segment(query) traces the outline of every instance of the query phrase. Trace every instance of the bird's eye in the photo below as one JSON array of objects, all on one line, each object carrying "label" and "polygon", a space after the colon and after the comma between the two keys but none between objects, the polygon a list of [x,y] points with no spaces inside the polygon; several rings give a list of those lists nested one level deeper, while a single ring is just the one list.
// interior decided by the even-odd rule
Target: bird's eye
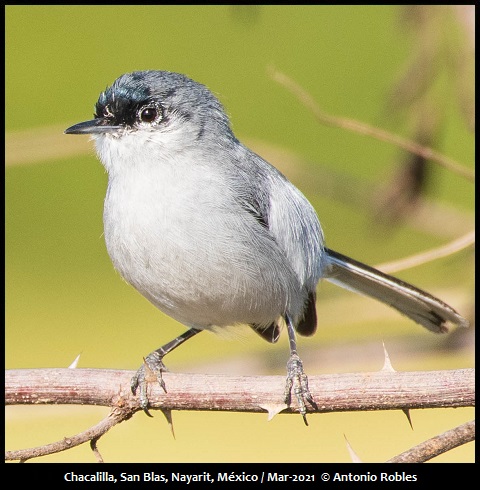
[{"label": "bird's eye", "polygon": [[154,121],[155,120],[157,116],[157,112],[156,108],[147,108],[142,110],[141,115],[141,120],[144,122],[150,123]]},{"label": "bird's eye", "polygon": [[161,121],[163,116],[161,108],[156,105],[148,105],[150,106],[145,106],[140,109],[138,113],[138,118],[140,122],[148,124],[152,124]]}]

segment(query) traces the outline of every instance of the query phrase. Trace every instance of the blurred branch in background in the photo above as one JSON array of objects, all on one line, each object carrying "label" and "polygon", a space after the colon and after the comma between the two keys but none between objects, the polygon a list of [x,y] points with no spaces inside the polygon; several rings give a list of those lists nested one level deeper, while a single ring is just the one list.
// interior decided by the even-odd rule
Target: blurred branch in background
[{"label": "blurred branch in background", "polygon": [[291,78],[274,68],[270,66],[268,70],[272,79],[283,85],[291,91],[314,115],[319,122],[327,125],[353,131],[366,136],[370,136],[379,140],[391,143],[424,159],[430,159],[451,171],[458,174],[463,177],[473,181],[475,176],[473,171],[460,164],[454,160],[439,153],[431,148],[388,132],[384,130],[353,119],[343,117],[333,116],[324,112],[319,106],[310,94]]},{"label": "blurred branch in background", "polygon": [[87,138],[69,139],[63,133],[68,124],[66,124],[38,128],[21,131],[13,131],[5,133],[5,167],[23,165],[32,165],[52,160],[65,158],[66,159],[85,154],[89,154],[94,155],[94,150],[91,143]]},{"label": "blurred branch in background", "polygon": [[[443,128],[449,115],[449,107],[456,102],[459,106],[467,128],[474,130],[475,108],[474,45],[471,30],[474,26],[475,6],[410,5],[402,7],[401,26],[407,30],[413,46],[411,55],[405,66],[401,68],[399,78],[391,91],[386,108],[389,120],[395,124],[406,123],[411,139],[425,146],[441,147],[443,136]],[[397,171],[379,193],[377,217],[391,223],[404,218],[418,203],[419,198],[425,191],[431,180],[431,168],[427,164],[428,159],[433,159],[427,154],[412,153],[399,157],[403,160]],[[466,172],[464,176],[473,179],[473,175]],[[468,22],[469,17],[473,23]]]},{"label": "blurred branch in background", "polygon": [[[428,114],[441,119],[446,117],[445,110],[450,101],[456,102],[461,110],[467,127],[473,132],[475,123],[475,87],[474,64],[475,47],[474,42],[474,29],[475,9],[474,5],[459,6],[419,5],[410,5],[402,7],[400,23],[412,40],[413,47],[411,55],[405,66],[400,69],[399,79],[392,89],[387,106],[390,117],[400,116],[412,118],[415,126],[418,119]],[[438,128],[436,124],[431,124],[432,133]]]},{"label": "blurred branch in background", "polygon": [[386,273],[390,274],[413,267],[424,264],[428,262],[442,258],[474,245],[475,241],[475,231],[471,231],[465,235],[445,245],[431,250],[398,260],[377,265],[376,268]]},{"label": "blurred branch in background", "polygon": [[[399,124],[406,118],[411,136],[406,138],[349,118],[334,116],[324,112],[309,93],[290,77],[273,67],[268,68],[271,77],[294,94],[303,105],[309,109],[320,123],[359,133],[397,146],[408,153],[402,155],[403,161],[389,183],[382,185],[378,192],[368,194],[376,196],[371,206],[376,218],[390,224],[407,219],[411,211],[421,205],[419,198],[423,195],[430,178],[430,171],[427,162],[432,161],[452,172],[473,182],[475,176],[474,171],[433,149],[432,145],[437,146],[441,144],[442,128],[450,101],[458,100],[468,128],[474,129],[474,45],[471,31],[474,27],[474,6],[404,6],[402,22],[408,28],[413,41],[414,49],[406,67],[402,68],[400,78],[393,88],[387,104],[389,121]],[[442,82],[445,77],[448,84],[447,89]]]}]

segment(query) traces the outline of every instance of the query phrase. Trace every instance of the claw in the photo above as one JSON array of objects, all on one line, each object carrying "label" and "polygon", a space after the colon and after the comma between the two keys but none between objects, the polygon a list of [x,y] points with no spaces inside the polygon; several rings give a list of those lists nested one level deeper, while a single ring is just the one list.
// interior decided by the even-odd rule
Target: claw
[{"label": "claw", "polygon": [[166,394],[167,392],[165,382],[163,381],[162,374],[164,371],[168,371],[163,362],[163,357],[190,338],[202,331],[201,329],[191,328],[170,342],[149,354],[144,360],[143,364],[138,370],[131,380],[131,392],[135,395],[138,387],[140,387],[139,401],[141,407],[146,414],[151,417],[151,415],[148,410],[149,402],[147,392],[147,383],[157,381]]},{"label": "claw", "polygon": [[292,387],[299,406],[299,411],[303,418],[305,425],[309,425],[306,417],[307,409],[306,403],[308,402],[316,411],[319,408],[313,399],[308,387],[308,378],[303,369],[303,364],[298,355],[296,354],[292,354],[287,364],[287,375],[285,391],[285,403],[290,406]]},{"label": "claw", "polygon": [[132,378],[131,383],[131,390],[134,395],[136,394],[138,388],[140,388],[139,397],[139,402],[140,406],[147,416],[152,417],[148,409],[149,403],[147,392],[147,385],[151,380],[152,382],[157,381],[164,391],[166,393],[167,392],[165,383],[162,377],[163,371],[167,371],[167,369],[163,363],[161,355],[156,350],[144,359],[144,364],[140,367]]}]

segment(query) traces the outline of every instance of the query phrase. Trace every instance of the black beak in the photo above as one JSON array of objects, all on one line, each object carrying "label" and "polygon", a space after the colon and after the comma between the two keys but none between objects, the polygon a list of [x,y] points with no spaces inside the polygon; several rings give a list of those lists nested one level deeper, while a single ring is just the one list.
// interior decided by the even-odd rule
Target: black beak
[{"label": "black beak", "polygon": [[63,132],[66,134],[95,134],[110,133],[114,133],[119,130],[123,126],[116,126],[110,125],[108,120],[105,118],[97,118],[92,120],[79,123],[68,128]]}]

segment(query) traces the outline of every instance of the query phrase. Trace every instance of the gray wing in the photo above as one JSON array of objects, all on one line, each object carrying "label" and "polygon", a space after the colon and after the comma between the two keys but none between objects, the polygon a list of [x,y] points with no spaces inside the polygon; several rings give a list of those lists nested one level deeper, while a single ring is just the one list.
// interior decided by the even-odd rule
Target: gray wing
[{"label": "gray wing", "polygon": [[258,207],[259,221],[266,226],[277,244],[283,251],[290,267],[294,270],[299,282],[302,310],[288,312],[293,319],[298,333],[302,335],[312,335],[316,329],[315,293],[317,284],[322,274],[324,265],[323,234],[316,212],[305,196],[274,167],[270,167],[264,181],[262,205]]},{"label": "gray wing", "polygon": [[[242,207],[248,211],[271,237],[284,254],[286,265],[293,271],[298,281],[298,288],[290,304],[293,311],[286,312],[293,320],[299,335],[312,335],[316,328],[315,291],[324,266],[323,235],[319,221],[314,209],[301,192],[273,166],[243,146],[246,151],[236,162],[237,195],[241,201]],[[277,341],[279,332],[277,321],[267,327],[260,329],[255,325],[251,325],[254,330],[269,341]],[[239,187],[238,182],[243,182]]]}]

